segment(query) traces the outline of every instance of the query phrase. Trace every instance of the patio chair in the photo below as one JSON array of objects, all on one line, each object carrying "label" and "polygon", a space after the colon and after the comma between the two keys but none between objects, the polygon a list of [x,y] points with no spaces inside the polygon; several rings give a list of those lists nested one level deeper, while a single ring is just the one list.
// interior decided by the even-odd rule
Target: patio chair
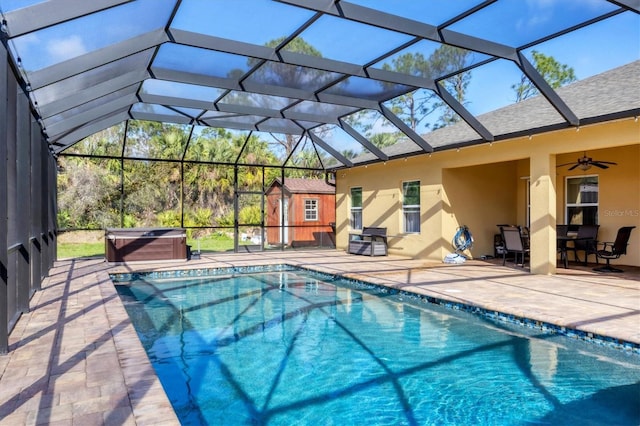
[{"label": "patio chair", "polygon": [[506,257],[507,253],[514,253],[514,262],[518,265],[518,255],[522,255],[522,262],[521,266],[524,267],[526,257],[529,252],[529,248],[523,237],[522,231],[519,226],[501,226],[500,228],[504,244],[503,255],[503,265],[506,265]]},{"label": "patio chair", "polygon": [[574,259],[576,262],[580,262],[577,252],[583,250],[585,254],[584,265],[587,266],[588,256],[591,254],[596,257],[596,263],[598,263],[597,250],[597,237],[599,225],[580,225],[577,233],[576,240],[572,242],[572,246],[567,248],[567,250],[572,250],[574,254]]},{"label": "patio chair", "polygon": [[[560,253],[560,258],[563,263],[565,270],[568,266],[567,252],[566,247],[567,249],[566,241],[558,239],[557,242],[557,252]],[[567,237],[569,229],[569,225],[559,224],[556,227],[556,235],[559,237]]]},{"label": "patio chair", "polygon": [[512,226],[514,225],[504,224],[498,224],[496,225],[499,229],[499,233],[494,235],[494,257],[497,257],[496,258],[501,255],[506,254],[505,249],[504,240],[503,238],[501,228],[503,227]]},{"label": "patio chair", "polygon": [[610,265],[610,260],[617,259],[626,254],[626,252],[631,232],[636,226],[629,226],[627,227],[622,227],[618,230],[616,238],[614,242],[602,242],[603,248],[596,252],[598,258],[606,259],[606,265],[601,267],[595,268],[592,270],[600,272],[616,272],[621,273],[625,271],[615,268]]}]

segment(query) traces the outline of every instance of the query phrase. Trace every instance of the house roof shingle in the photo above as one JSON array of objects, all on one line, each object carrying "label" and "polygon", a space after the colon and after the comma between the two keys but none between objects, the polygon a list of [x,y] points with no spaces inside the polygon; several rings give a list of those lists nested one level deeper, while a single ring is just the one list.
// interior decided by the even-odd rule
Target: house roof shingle
[{"label": "house roof shingle", "polygon": [[[614,115],[620,111],[640,111],[640,60],[611,70],[557,89],[558,94],[576,114],[583,123],[610,115]],[[478,120],[484,125],[499,139],[505,139],[531,129],[549,129],[554,126],[565,127],[566,123],[556,110],[541,96],[537,96],[478,116]],[[434,148],[446,149],[463,141],[477,143],[480,138],[465,122],[459,122],[453,125],[436,130],[421,136]],[[381,149],[390,157],[395,157],[424,153],[422,149],[409,140]],[[363,163],[379,160],[372,153],[365,153],[353,159],[353,163]]]}]

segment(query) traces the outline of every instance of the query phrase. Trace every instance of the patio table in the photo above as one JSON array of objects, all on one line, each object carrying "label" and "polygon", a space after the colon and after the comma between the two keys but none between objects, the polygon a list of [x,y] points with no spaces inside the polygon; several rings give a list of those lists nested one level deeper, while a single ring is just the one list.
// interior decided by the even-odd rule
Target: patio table
[{"label": "patio table", "polygon": [[582,241],[593,240],[593,238],[583,237],[578,237],[574,235],[569,235],[565,236],[559,235],[555,238],[557,238],[558,245],[563,263],[564,268],[567,269],[568,267],[567,251],[567,247],[566,243],[570,241]]}]

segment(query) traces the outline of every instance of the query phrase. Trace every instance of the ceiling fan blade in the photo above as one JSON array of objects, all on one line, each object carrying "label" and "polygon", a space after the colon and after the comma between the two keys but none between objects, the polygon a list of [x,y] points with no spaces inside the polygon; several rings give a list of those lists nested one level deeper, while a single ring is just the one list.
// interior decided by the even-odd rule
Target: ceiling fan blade
[{"label": "ceiling fan blade", "polygon": [[598,167],[602,169],[606,169],[610,167],[609,166],[601,163],[599,162],[594,162],[596,161],[592,162],[591,161],[591,165]]},{"label": "ceiling fan blade", "polygon": [[618,164],[614,162],[604,161],[594,160],[594,164],[596,162],[601,164],[605,164],[616,165]]},{"label": "ceiling fan blade", "polygon": [[569,170],[569,171],[573,170],[579,166],[581,164],[577,163],[575,164],[567,170]]},{"label": "ceiling fan blade", "polygon": [[570,162],[572,163],[566,163],[557,165],[556,167],[561,167],[570,165],[577,164],[574,162]]}]

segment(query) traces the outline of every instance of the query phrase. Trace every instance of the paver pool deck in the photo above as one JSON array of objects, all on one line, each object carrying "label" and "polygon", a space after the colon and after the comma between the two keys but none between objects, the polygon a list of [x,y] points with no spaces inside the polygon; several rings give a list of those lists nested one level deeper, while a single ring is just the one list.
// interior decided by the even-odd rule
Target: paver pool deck
[{"label": "paver pool deck", "polygon": [[183,262],[142,263],[110,266],[102,259],[68,260],[58,261],[43,284],[42,290],[34,294],[30,302],[30,312],[23,314],[11,334],[9,353],[0,357],[0,425],[30,425],[34,424],[63,425],[173,425],[179,423],[109,277],[109,273],[276,264],[284,263],[348,277],[554,324],[640,344],[640,268],[626,267],[624,274],[602,274],[574,265],[569,269],[558,269],[558,276],[531,275],[528,270],[495,262],[469,261],[461,265],[445,265],[395,256],[373,257],[348,255],[338,249],[254,253],[204,254],[201,259]]}]

